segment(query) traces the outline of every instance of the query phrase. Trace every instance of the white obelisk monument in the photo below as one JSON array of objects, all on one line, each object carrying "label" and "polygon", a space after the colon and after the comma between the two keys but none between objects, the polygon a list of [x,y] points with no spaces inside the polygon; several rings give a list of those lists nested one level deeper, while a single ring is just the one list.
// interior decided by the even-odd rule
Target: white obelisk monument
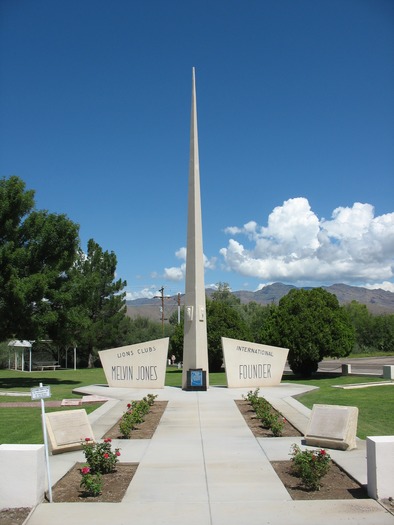
[{"label": "white obelisk monument", "polygon": [[188,217],[187,240],[186,274],[184,332],[182,388],[187,390],[188,384],[187,374],[189,370],[202,369],[206,374],[206,385],[208,389],[208,355],[206,309],[204,277],[204,269],[200,188],[199,158],[198,145],[197,114],[195,79],[195,68],[192,72],[192,93],[191,116],[190,151],[188,195]]}]

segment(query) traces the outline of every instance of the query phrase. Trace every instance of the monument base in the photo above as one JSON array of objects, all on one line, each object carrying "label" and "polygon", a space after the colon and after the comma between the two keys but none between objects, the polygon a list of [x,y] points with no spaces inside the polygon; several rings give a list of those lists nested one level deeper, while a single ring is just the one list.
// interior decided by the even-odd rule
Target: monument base
[{"label": "monument base", "polygon": [[185,390],[190,391],[207,391],[206,371],[201,369],[189,369],[187,372],[187,384]]}]

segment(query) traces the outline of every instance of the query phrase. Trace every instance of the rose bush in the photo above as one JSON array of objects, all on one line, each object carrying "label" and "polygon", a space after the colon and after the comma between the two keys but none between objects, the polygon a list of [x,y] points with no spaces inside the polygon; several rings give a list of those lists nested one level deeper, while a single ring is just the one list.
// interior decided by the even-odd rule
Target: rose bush
[{"label": "rose bush", "polygon": [[153,406],[155,399],[157,395],[149,394],[140,401],[135,400],[127,404],[127,409],[120,420],[119,429],[123,438],[126,439],[130,438],[131,431],[134,429],[137,424],[143,423],[146,415],[149,411],[151,406]]},{"label": "rose bush", "polygon": [[303,452],[297,444],[293,444],[290,453],[292,456],[292,471],[296,476],[301,478],[302,482],[307,489],[316,491],[320,489],[321,484],[321,480],[329,471],[331,464],[331,457],[324,449],[316,450],[304,450]]},{"label": "rose bush", "polygon": [[80,483],[80,487],[85,489],[86,496],[92,496],[94,497],[100,495],[102,491],[102,481],[100,473],[91,474],[91,468],[86,466],[81,469],[82,478]]},{"label": "rose bush", "polygon": [[104,439],[104,441],[100,443],[95,443],[89,438],[85,438],[85,440],[82,444],[83,451],[91,474],[106,474],[114,471],[116,464],[119,460],[120,453],[118,447],[113,452],[111,448],[112,442],[111,438]]},{"label": "rose bush", "polygon": [[270,429],[275,437],[279,437],[282,436],[285,420],[282,415],[271,411],[271,407],[270,403],[263,398],[259,396],[259,390],[258,388],[254,391],[249,391],[246,396],[243,396],[244,399],[250,403],[252,407],[255,412],[257,418],[261,419],[262,427]]}]

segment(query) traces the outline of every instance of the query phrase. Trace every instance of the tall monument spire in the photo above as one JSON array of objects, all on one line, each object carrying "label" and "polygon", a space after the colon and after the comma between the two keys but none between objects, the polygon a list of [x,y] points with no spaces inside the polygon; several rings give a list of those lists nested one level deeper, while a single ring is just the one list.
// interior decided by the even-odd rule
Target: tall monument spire
[{"label": "tall monument spire", "polygon": [[206,372],[208,385],[208,354],[204,273],[202,230],[202,224],[198,143],[197,114],[195,79],[195,68],[192,72],[192,92],[191,115],[190,150],[188,196],[188,217],[187,240],[186,275],[184,334],[183,361],[182,388],[187,389],[187,372],[192,369],[201,369]]}]

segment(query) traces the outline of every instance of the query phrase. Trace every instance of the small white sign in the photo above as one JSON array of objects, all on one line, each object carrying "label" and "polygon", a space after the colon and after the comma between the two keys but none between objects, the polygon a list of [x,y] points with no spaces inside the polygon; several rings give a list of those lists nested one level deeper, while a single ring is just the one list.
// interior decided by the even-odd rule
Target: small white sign
[{"label": "small white sign", "polygon": [[42,399],[49,398],[51,397],[50,386],[48,385],[49,386],[36,387],[31,389],[31,399],[34,400],[38,400]]}]

